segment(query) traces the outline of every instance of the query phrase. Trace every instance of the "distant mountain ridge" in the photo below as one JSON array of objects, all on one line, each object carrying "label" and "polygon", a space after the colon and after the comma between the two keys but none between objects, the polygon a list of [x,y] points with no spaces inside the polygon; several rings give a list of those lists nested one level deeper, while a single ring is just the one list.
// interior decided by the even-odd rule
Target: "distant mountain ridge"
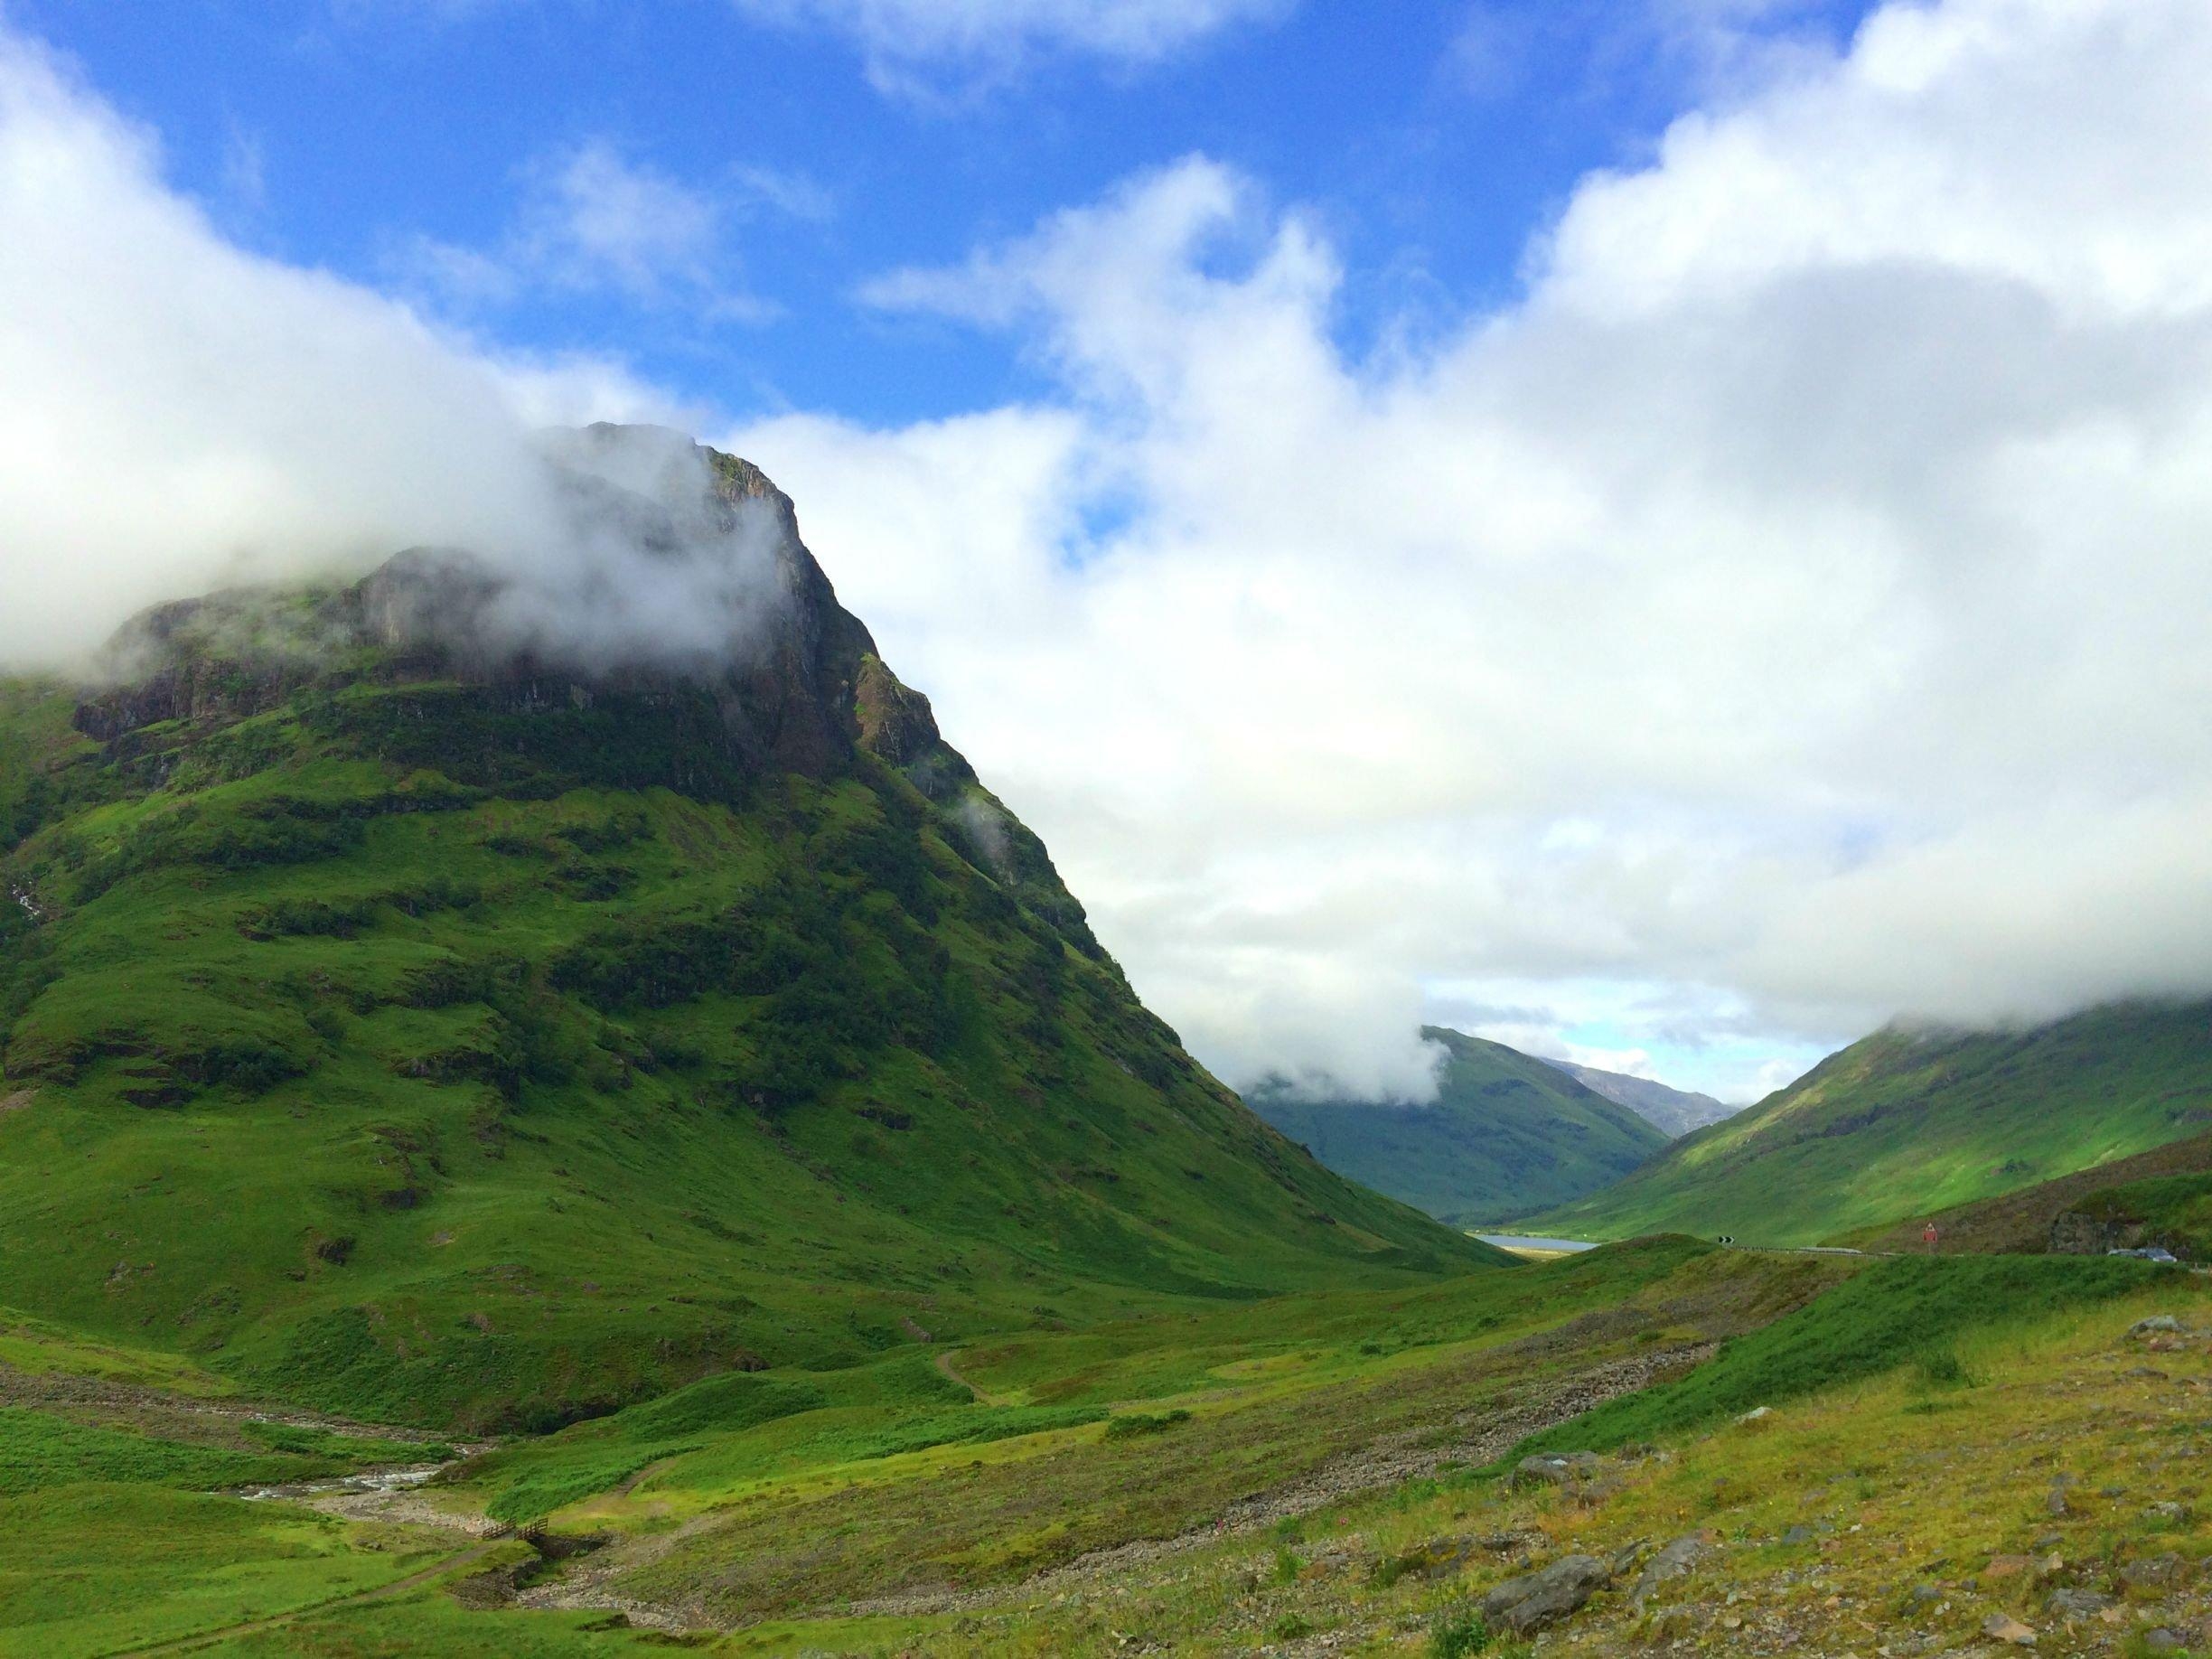
[{"label": "distant mountain ridge", "polygon": [[1345,1101],[1312,1101],[1293,1098],[1279,1087],[1251,1091],[1245,1098],[1256,1112],[1336,1172],[1461,1227],[1504,1222],[1613,1183],[1667,1146],[1666,1136],[1642,1117],[1548,1064],[1503,1045],[1433,1026],[1421,1034],[1448,1050],[1436,1101],[1419,1105]]},{"label": "distant mountain ridge", "polygon": [[1753,1108],[1688,1135],[1621,1182],[1535,1217],[1531,1223],[1573,1236],[1613,1239],[1669,1230],[1776,1245],[1816,1243],[2028,1187],[2198,1135],[2212,1127],[2212,1003],[2134,1003],[2099,1007],[2031,1028],[1994,1032],[1890,1026],[1847,1047]]},{"label": "distant mountain ridge", "polygon": [[1740,1110],[1703,1093],[1678,1090],[1654,1080],[1611,1072],[1567,1061],[1538,1056],[1598,1094],[1631,1110],[1671,1138],[1677,1138],[1732,1116]]}]

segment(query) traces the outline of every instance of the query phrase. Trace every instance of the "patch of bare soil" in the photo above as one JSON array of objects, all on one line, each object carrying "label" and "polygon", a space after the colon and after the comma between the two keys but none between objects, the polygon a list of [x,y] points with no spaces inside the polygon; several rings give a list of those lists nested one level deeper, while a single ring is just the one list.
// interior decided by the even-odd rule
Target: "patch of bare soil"
[{"label": "patch of bare soil", "polygon": [[1003,1399],[984,1390],[959,1371],[955,1364],[959,1349],[942,1351],[936,1356],[935,1366],[948,1381],[969,1391],[977,1404],[990,1407],[999,1406],[1005,1403]]},{"label": "patch of bare soil", "polygon": [[512,1533],[512,1524],[482,1514],[442,1508],[407,1486],[347,1485],[342,1488],[303,1496],[298,1500],[320,1513],[348,1520],[435,1527],[478,1539],[499,1539]]}]

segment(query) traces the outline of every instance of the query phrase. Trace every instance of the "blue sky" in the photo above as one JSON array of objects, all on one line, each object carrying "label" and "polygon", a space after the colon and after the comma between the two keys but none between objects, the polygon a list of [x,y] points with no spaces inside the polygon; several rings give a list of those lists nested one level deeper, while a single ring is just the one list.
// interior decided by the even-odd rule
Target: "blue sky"
[{"label": "blue sky", "polygon": [[[0,546],[19,604],[0,612],[0,655],[52,661],[187,586],[366,561],[412,541],[513,539],[534,422],[661,416],[759,462],[789,491],[837,587],[1000,795],[1044,837],[1141,993],[1233,1083],[1280,1073],[1318,1090],[1418,1099],[1432,1083],[1419,1026],[1436,1020],[1744,1100],[1885,1020],[2033,1021],[2110,997],[2212,993],[2212,10],[2192,0],[1475,0],[1377,8],[1303,0],[0,0]],[[157,485],[113,488],[118,452]]]},{"label": "blue sky", "polygon": [[[1664,122],[1728,70],[1686,0],[1654,0],[1646,16],[1624,5],[1313,4],[1236,21],[1141,62],[1044,40],[1017,55],[925,51],[887,86],[850,28],[762,20],[726,0],[669,0],[649,6],[545,0],[15,0],[16,22],[79,58],[103,95],[161,133],[173,174],[248,245],[413,294],[512,346],[620,356],[656,383],[731,416],[790,406],[895,422],[985,406],[1035,389],[1021,351],[956,326],[885,317],[852,299],[861,283],[891,267],[947,264],[1138,173],[1197,152],[1223,162],[1325,221],[1346,270],[1334,327],[1354,355],[1373,350],[1378,332],[1447,325],[1513,293],[1527,242],[1591,168],[1640,163]],[[530,282],[499,304],[471,303],[421,283],[408,252],[420,237],[466,249],[494,249],[528,209],[533,181],[588,145],[720,209],[698,279],[654,295]],[[1717,8],[1754,39],[1840,39],[1862,7],[1832,4]],[[718,311],[708,294],[752,302]]]}]

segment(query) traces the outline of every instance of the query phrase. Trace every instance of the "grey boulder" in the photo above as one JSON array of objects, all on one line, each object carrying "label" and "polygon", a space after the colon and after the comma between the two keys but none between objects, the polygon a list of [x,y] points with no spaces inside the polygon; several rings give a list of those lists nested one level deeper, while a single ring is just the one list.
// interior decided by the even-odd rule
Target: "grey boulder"
[{"label": "grey boulder", "polygon": [[1592,1556],[1578,1554],[1562,1557],[1542,1569],[1504,1581],[1489,1591],[1481,1604],[1484,1619],[1521,1637],[1531,1634],[1578,1610],[1611,1577],[1606,1565]]}]

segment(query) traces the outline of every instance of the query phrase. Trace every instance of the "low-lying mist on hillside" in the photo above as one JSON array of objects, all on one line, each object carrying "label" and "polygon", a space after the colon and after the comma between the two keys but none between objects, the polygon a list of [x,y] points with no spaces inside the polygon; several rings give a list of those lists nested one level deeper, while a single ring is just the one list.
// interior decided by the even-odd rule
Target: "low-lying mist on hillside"
[{"label": "low-lying mist on hillside", "polygon": [[160,179],[156,146],[22,40],[0,33],[0,499],[7,602],[0,607],[0,663],[78,667],[122,620],[141,607],[229,586],[358,575],[408,546],[466,548],[504,587],[486,618],[522,646],[586,663],[689,660],[744,650],[775,600],[773,512],[709,502],[706,461],[689,442],[667,431],[545,433],[540,421],[635,402],[589,374],[542,373],[500,363],[370,290],[243,250]]}]

